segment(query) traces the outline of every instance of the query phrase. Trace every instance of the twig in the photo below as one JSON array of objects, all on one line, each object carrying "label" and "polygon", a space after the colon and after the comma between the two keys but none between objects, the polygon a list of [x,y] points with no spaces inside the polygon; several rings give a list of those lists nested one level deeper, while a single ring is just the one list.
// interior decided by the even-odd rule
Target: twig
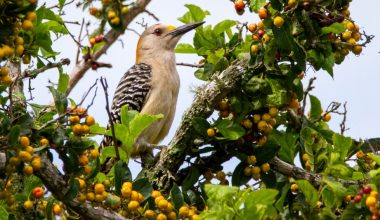
[{"label": "twig", "polygon": [[96,87],[95,90],[94,95],[91,102],[87,107],[86,109],[89,109],[94,103],[95,98],[96,98],[98,87]]},{"label": "twig", "polygon": [[64,21],[64,23],[68,24],[81,25],[78,21]]},{"label": "twig", "polygon": [[345,131],[349,130],[347,129],[345,123],[346,125],[347,114],[347,110],[346,106],[347,102],[345,102],[343,106],[344,109],[342,122],[340,124],[341,131],[341,135],[343,135]]},{"label": "twig", "polygon": [[97,85],[98,79],[96,79],[95,83],[92,85],[84,95],[82,98],[81,102],[77,105],[80,106],[81,106],[88,95],[93,88]]},{"label": "twig", "polygon": [[[305,112],[306,102],[307,97],[309,93],[312,89],[314,89],[313,83],[316,79],[316,77],[312,77],[309,81],[309,82],[308,86],[304,92],[304,96],[301,110],[301,115],[303,116]],[[301,123],[302,125],[302,120],[304,119],[301,119]]]},{"label": "twig", "polygon": [[197,68],[201,68],[205,65],[203,64],[192,64],[186,63],[180,62],[182,63],[176,63],[176,65],[180,66],[184,66]]},{"label": "twig", "polygon": [[[78,38],[78,41],[81,42],[81,38],[84,25],[84,23],[85,21],[83,17],[82,22]],[[79,61],[80,50],[80,47],[77,47],[76,62],[77,65]]]},{"label": "twig", "polygon": [[146,9],[143,11],[152,17],[157,21],[159,21],[159,19],[155,14],[151,12]]},{"label": "twig", "polygon": [[142,35],[135,30],[130,28],[126,28],[127,31],[130,31],[134,33],[139,36],[140,36]]},{"label": "twig", "polygon": [[45,66],[38,69],[32,70],[28,70],[30,69],[25,70],[23,74],[22,73],[23,77],[21,78],[28,78],[26,77],[32,78],[36,77],[38,74],[43,72],[49,69],[60,67],[62,67],[64,65],[68,65],[70,64],[70,60],[67,58],[63,58],[65,59],[61,59],[59,62],[55,63],[49,63],[45,65]]},{"label": "twig", "polygon": [[117,144],[116,144],[117,142],[115,134],[114,126],[113,122],[112,117],[109,106],[109,101],[108,96],[109,98],[108,91],[108,86],[107,81],[105,78],[101,77],[100,81],[104,91],[106,102],[106,110],[109,118],[109,122],[112,134],[113,141],[115,149],[116,157],[117,160],[121,159],[120,158],[119,151]]},{"label": "twig", "polygon": [[73,40],[77,45],[77,46],[81,48],[84,47],[80,42],[76,40],[75,36],[71,33],[65,24],[64,22],[63,25],[66,29],[67,29],[68,33]]},{"label": "twig", "polygon": [[[47,8],[49,9],[57,8],[61,7],[57,4],[58,5],[54,5]],[[64,6],[68,5],[74,2],[74,0],[72,0],[68,2],[63,5]]]}]

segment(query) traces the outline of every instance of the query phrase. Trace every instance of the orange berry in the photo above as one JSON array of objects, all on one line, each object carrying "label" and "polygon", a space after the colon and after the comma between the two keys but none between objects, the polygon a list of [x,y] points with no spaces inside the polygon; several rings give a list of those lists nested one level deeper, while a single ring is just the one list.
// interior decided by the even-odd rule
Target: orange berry
[{"label": "orange berry", "polygon": [[151,196],[154,198],[158,198],[156,197],[162,196],[161,192],[157,190],[153,190],[151,193]]},{"label": "orange berry", "polygon": [[329,122],[331,119],[331,115],[332,114],[328,113],[323,116],[323,120],[326,122]]},{"label": "orange berry", "polygon": [[75,124],[79,123],[80,119],[81,118],[77,115],[74,115],[69,117],[70,124],[74,125]]},{"label": "orange berry", "polygon": [[96,149],[91,149],[90,152],[90,157],[91,159],[95,159],[99,157],[99,151]]},{"label": "orange berry", "polygon": [[170,220],[176,220],[177,218],[177,216],[175,212],[173,211],[172,211],[167,214],[167,218]]},{"label": "orange berry", "polygon": [[43,197],[44,193],[44,189],[41,187],[35,187],[32,191],[32,195],[36,198],[38,199]]},{"label": "orange berry", "polygon": [[270,164],[269,163],[265,163],[261,165],[261,171],[265,173],[269,172],[270,168]]},{"label": "orange berry", "polygon": [[105,190],[105,186],[101,183],[96,183],[94,187],[94,192],[97,194],[102,194]]},{"label": "orange berry", "polygon": [[80,124],[76,124],[72,126],[73,133],[76,135],[81,135],[82,133],[82,125]]},{"label": "orange berry", "polygon": [[251,165],[255,165],[257,161],[257,158],[253,155],[251,155],[247,157],[247,163]]},{"label": "orange berry", "polygon": [[275,107],[271,107],[268,112],[271,117],[276,117],[277,116],[279,111],[278,108]]},{"label": "orange berry", "polygon": [[60,205],[56,204],[54,204],[53,209],[53,211],[54,215],[58,215],[62,214],[62,209]]},{"label": "orange berry", "polygon": [[293,99],[295,98],[291,99],[290,104],[289,102],[289,107],[294,109],[298,109],[299,107],[299,103],[298,99]]},{"label": "orange berry", "polygon": [[266,8],[260,8],[258,12],[258,14],[260,18],[260,19],[264,19],[268,16],[268,12]]},{"label": "orange berry", "polygon": [[259,174],[260,172],[261,171],[259,166],[254,166],[251,168],[251,172],[254,176],[254,174]]},{"label": "orange berry", "polygon": [[82,166],[84,166],[88,164],[89,163],[89,159],[88,158],[85,154],[81,154],[79,157],[79,164]]},{"label": "orange berry", "polygon": [[31,12],[27,12],[26,19],[27,19],[33,22],[34,21],[37,19],[37,14],[33,11]]},{"label": "orange berry", "polygon": [[297,184],[295,183],[293,183],[290,188],[291,190],[291,192],[296,193],[298,192],[299,188]]},{"label": "orange berry", "polygon": [[158,202],[157,206],[159,209],[164,210],[168,207],[168,203],[169,203],[166,199],[162,199]]},{"label": "orange berry", "polygon": [[254,33],[257,29],[257,24],[253,23],[252,23],[248,26],[248,30],[252,33]]},{"label": "orange berry", "polygon": [[366,197],[368,198],[366,199],[365,204],[369,207],[375,206],[377,201],[378,200],[374,197],[372,196],[368,196],[370,197]]},{"label": "orange berry", "polygon": [[121,192],[122,196],[126,198],[129,198],[130,197],[132,193],[132,189],[127,187],[122,187]]}]

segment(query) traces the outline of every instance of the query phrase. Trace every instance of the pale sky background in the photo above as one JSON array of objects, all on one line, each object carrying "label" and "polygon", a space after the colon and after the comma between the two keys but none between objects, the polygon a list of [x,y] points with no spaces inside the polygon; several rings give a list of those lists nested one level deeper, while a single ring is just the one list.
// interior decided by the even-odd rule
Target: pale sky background
[{"label": "pale sky background", "polygon": [[[365,32],[376,36],[369,46],[363,49],[362,55],[358,57],[350,54],[341,65],[336,65],[334,69],[334,80],[324,71],[314,73],[312,69],[307,72],[308,76],[317,76],[316,87],[311,93],[321,99],[324,110],[331,101],[343,102],[347,101],[348,113],[346,127],[351,128],[345,134],[355,138],[364,138],[380,137],[378,126],[380,122],[380,97],[379,93],[380,83],[380,71],[378,66],[380,62],[380,33],[379,20],[375,18],[380,7],[380,1],[366,0],[356,0],[351,3],[350,9],[352,18]],[[107,78],[109,86],[109,93],[113,94],[120,78],[135,62],[135,47],[138,37],[134,32],[126,31],[122,38],[124,49],[119,41],[108,50],[107,55],[101,57],[99,61],[112,64],[113,69],[101,68],[96,71],[89,70],[75,88],[69,97],[79,102],[82,96],[95,81],[102,76]],[[245,13],[242,17],[236,14],[233,3],[228,0],[180,0],[174,1],[152,0],[147,9],[152,12],[159,18],[160,22],[177,26],[182,24],[176,19],[182,16],[187,10],[184,4],[195,4],[208,11],[212,14],[206,17],[206,24],[214,25],[225,19],[231,19],[243,22],[255,22],[259,20],[256,14]],[[168,137],[161,143],[166,144],[171,140],[184,112],[190,105],[193,99],[192,89],[203,83],[195,78],[194,74],[195,68],[177,66],[181,81],[181,86],[175,119]],[[46,88],[48,79],[56,82],[58,78],[58,70],[51,70],[39,76],[32,83],[34,89],[35,103],[44,104],[48,103],[51,97]],[[56,40],[54,48],[62,53],[57,58],[69,58],[73,63],[68,67],[64,67],[65,71],[69,73],[73,67],[75,61],[76,49],[75,44],[69,36]],[[95,100],[95,104],[89,109],[89,114],[94,116],[101,125],[105,126],[108,120],[105,110],[105,101],[102,89],[99,82],[98,94]],[[65,20],[72,21],[81,21],[83,15],[87,20],[91,17],[88,12],[83,12],[72,7],[70,10],[66,10]],[[141,22],[143,17],[150,25],[156,23],[151,17],[144,13],[134,20],[129,27],[134,29],[141,33],[143,28],[135,22]],[[187,55],[177,54],[177,62],[196,63],[201,59],[196,55]],[[340,116],[333,115],[329,126],[339,133]],[[192,43],[194,31],[185,34],[180,43]],[[79,27],[75,25],[68,25],[74,35],[79,34]],[[56,1],[49,1],[48,5],[56,4]],[[308,77],[304,78],[304,84],[308,83]],[[85,107],[91,100],[91,96],[85,103]]]}]

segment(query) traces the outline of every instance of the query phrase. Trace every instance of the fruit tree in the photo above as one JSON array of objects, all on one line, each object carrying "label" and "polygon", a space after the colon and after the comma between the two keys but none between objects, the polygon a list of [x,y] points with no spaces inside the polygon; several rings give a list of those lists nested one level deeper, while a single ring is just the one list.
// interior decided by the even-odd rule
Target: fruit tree
[{"label": "fruit tree", "polygon": [[[135,139],[144,128],[159,119],[160,115],[142,115],[123,106],[120,123],[113,124],[108,128],[96,121],[110,114],[91,115],[91,106],[100,98],[109,114],[109,88],[103,77],[87,89],[82,99],[70,98],[71,92],[86,73],[104,68],[112,68],[112,62],[103,62],[101,56],[128,31],[133,20],[141,14],[157,19],[155,15],[146,9],[151,0],[88,1],[82,0],[43,2],[34,0],[0,1],[0,165],[0,218],[13,219],[246,219],[378,219],[380,215],[380,178],[379,174],[380,160],[378,139],[357,140],[345,135],[347,106],[334,102],[324,108],[318,97],[312,94],[317,74],[329,74],[332,78],[335,65],[343,64],[349,54],[359,56],[374,37],[362,30],[350,13],[350,0],[232,0],[228,9],[242,16],[240,20],[226,19],[218,21],[216,25],[206,24],[196,28],[192,44],[179,43],[175,51],[199,57],[199,64],[180,64],[194,68],[196,78],[205,82],[196,92],[190,108],[185,112],[174,136],[168,145],[155,152],[155,158],[144,157],[139,159],[141,170],[130,170],[130,152]],[[31,84],[39,76],[53,69],[58,72],[58,79],[45,85],[49,89],[51,102],[46,104],[36,102],[33,97],[37,95]],[[194,4],[186,4],[186,13],[177,20],[185,24],[202,21],[212,16],[210,12]],[[56,41],[67,35],[78,48],[76,55],[62,54],[55,47]],[[103,135],[111,136],[123,144],[98,149],[99,141]],[[72,8],[83,11],[85,19],[65,20]],[[339,131],[329,128],[329,122],[334,116],[343,118]],[[110,158],[115,162],[106,173],[103,168]],[[66,73],[70,61],[75,63],[70,75]],[[141,30],[132,30],[138,33],[147,25],[144,21],[139,23]],[[245,18],[257,17],[254,22]],[[308,73],[309,81],[303,78]]]}]

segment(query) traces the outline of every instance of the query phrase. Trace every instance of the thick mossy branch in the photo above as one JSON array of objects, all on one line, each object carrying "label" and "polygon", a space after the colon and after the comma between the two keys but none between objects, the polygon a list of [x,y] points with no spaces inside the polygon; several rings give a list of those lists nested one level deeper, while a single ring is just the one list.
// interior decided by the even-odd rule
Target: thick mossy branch
[{"label": "thick mossy branch", "polygon": [[173,180],[175,174],[183,163],[188,151],[194,147],[194,142],[195,132],[192,123],[193,118],[196,117],[208,118],[213,112],[214,106],[229,93],[239,84],[242,75],[246,70],[248,60],[242,60],[235,63],[225,70],[222,73],[215,77],[201,89],[199,89],[194,101],[183,117],[182,122],[169,146],[161,151],[159,158],[155,164],[151,164],[145,167],[145,171],[148,177],[161,189],[169,189]]},{"label": "thick mossy branch", "polygon": [[33,173],[40,178],[44,183],[46,187],[54,196],[57,199],[64,202],[66,206],[73,210],[79,214],[85,219],[108,220],[123,220],[127,219],[122,216],[111,210],[108,210],[100,206],[93,206],[93,204],[86,202],[82,204],[75,200],[65,200],[66,193],[70,190],[69,186],[63,176],[51,162],[46,155],[40,155],[41,159],[41,166],[40,170]]}]

